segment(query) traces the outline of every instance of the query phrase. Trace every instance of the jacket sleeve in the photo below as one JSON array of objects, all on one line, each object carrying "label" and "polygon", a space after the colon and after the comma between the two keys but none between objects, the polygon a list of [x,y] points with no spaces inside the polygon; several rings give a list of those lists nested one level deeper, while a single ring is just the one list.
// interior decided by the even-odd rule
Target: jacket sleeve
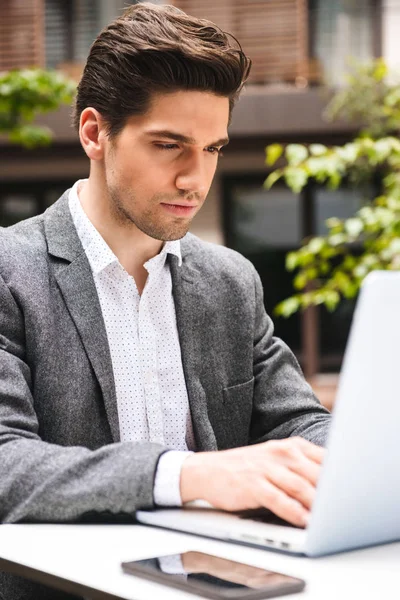
[{"label": "jacket sleeve", "polygon": [[295,356],[283,341],[273,336],[273,324],[264,307],[262,284],[256,271],[254,269],[255,303],[254,346],[253,364],[254,382],[254,396],[251,429],[251,443],[258,443],[272,439],[280,439],[292,436],[300,436],[318,445],[322,445],[326,443],[330,420],[330,413],[320,403],[305,379]]},{"label": "jacket sleeve", "polygon": [[67,447],[45,442],[39,437],[39,425],[35,410],[35,400],[32,394],[32,373],[25,359],[25,338],[23,316],[9,289],[0,277],[0,522],[9,523],[24,521],[62,522],[76,520],[88,513],[133,514],[137,508],[153,507],[153,484],[158,461],[165,448],[151,443],[116,443],[107,445],[96,450],[75,446]]}]

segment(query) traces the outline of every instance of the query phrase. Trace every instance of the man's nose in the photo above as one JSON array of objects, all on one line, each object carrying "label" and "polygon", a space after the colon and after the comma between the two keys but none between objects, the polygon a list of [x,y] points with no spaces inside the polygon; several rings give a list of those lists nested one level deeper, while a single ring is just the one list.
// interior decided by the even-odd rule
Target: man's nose
[{"label": "man's nose", "polygon": [[200,198],[204,197],[208,188],[208,173],[202,157],[198,157],[196,156],[187,161],[180,170],[176,178],[176,187],[181,190],[184,190],[190,194],[194,194]]}]

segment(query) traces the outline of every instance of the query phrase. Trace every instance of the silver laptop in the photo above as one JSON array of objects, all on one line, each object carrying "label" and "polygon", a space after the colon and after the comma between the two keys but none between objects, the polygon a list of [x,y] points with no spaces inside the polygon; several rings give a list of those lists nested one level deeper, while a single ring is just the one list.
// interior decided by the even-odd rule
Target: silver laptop
[{"label": "silver laptop", "polygon": [[327,451],[307,529],[298,529],[281,521],[269,519],[268,511],[249,512],[233,514],[204,507],[189,507],[137,512],[137,518],[142,523],[229,541],[251,544],[255,546],[311,556],[317,556],[365,546],[400,540],[400,286],[400,272],[372,272],[365,280],[359,297],[345,354],[327,447]]}]

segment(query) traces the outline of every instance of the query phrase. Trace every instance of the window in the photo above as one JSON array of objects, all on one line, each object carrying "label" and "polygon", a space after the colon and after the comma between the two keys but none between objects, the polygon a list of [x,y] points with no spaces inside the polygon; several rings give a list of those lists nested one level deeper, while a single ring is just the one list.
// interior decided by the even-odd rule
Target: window
[{"label": "window", "polygon": [[74,180],[63,180],[61,181],[3,182],[0,191],[0,226],[6,227],[14,224],[20,221],[34,216],[43,212],[61,196],[65,190],[73,186]]},{"label": "window", "polygon": [[330,190],[323,188],[316,187],[314,191],[314,221],[315,219],[314,231],[316,235],[325,235],[328,230],[325,223],[327,219],[333,216],[342,219],[346,219],[350,217],[365,203],[365,199],[363,195],[358,189],[354,189],[343,187],[337,190]]},{"label": "window", "polygon": [[[223,219],[226,244],[241,253],[253,263],[260,275],[263,285],[266,311],[272,316],[274,307],[282,300],[296,293],[292,285],[293,273],[286,271],[285,260],[287,252],[298,248],[307,235],[324,235],[327,231],[325,223],[326,219],[333,216],[345,219],[353,215],[368,199],[376,195],[377,189],[354,190],[343,185],[340,189],[333,191],[312,184],[299,195],[293,194],[286,186],[277,184],[268,192],[262,186],[266,174],[254,175],[243,174],[242,176],[226,176],[222,179],[224,194],[223,206],[224,212]],[[321,371],[337,371],[340,367],[354,311],[355,301],[342,301],[336,311],[330,313],[322,307],[319,311],[319,338]],[[276,334],[285,341],[302,361],[301,314],[297,313],[288,319],[274,318]]]},{"label": "window", "polygon": [[347,69],[349,59],[353,58],[360,62],[366,62],[372,59],[374,55],[374,45],[375,29],[379,25],[375,23],[375,9],[373,0],[310,0],[310,54],[318,63],[324,81],[329,85],[340,85],[343,81],[343,76]]},{"label": "window", "polygon": [[241,184],[232,184],[231,192],[233,215],[235,226],[234,234],[236,241],[245,252],[256,252],[271,248],[295,248],[301,243],[302,233],[299,196],[292,193],[288,188],[276,186],[274,190],[268,191],[253,183]]},{"label": "window", "polygon": [[[292,282],[292,274],[285,270],[285,258],[287,252],[298,247],[303,236],[301,197],[294,194],[284,186],[277,185],[269,192],[262,187],[265,175],[259,175],[227,176],[223,178],[224,200],[224,225],[226,244],[238,251],[252,262],[260,275],[264,290],[264,301],[267,312],[272,316],[274,307],[282,300],[294,293]],[[275,319],[275,332],[299,355],[301,351],[301,317],[297,314],[288,319]]]},{"label": "window", "polygon": [[136,1],[116,0],[45,0],[45,17],[46,63],[49,68],[56,68],[60,63],[69,62],[83,63],[86,59],[91,45],[101,29],[122,12],[123,8]]}]

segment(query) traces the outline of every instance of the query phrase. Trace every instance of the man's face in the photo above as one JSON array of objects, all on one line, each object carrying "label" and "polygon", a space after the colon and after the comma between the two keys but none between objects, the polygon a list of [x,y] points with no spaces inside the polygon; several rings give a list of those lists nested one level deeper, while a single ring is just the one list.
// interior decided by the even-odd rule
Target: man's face
[{"label": "man's face", "polygon": [[112,140],[107,142],[104,158],[105,178],[112,213],[121,225],[137,228],[152,238],[165,241],[179,239],[185,235],[195,214],[199,211],[208,193],[217,165],[219,151],[228,140],[227,130],[229,114],[229,99],[211,93],[194,91],[181,91],[174,93],[156,95],[146,115],[130,117],[123,130]]}]

